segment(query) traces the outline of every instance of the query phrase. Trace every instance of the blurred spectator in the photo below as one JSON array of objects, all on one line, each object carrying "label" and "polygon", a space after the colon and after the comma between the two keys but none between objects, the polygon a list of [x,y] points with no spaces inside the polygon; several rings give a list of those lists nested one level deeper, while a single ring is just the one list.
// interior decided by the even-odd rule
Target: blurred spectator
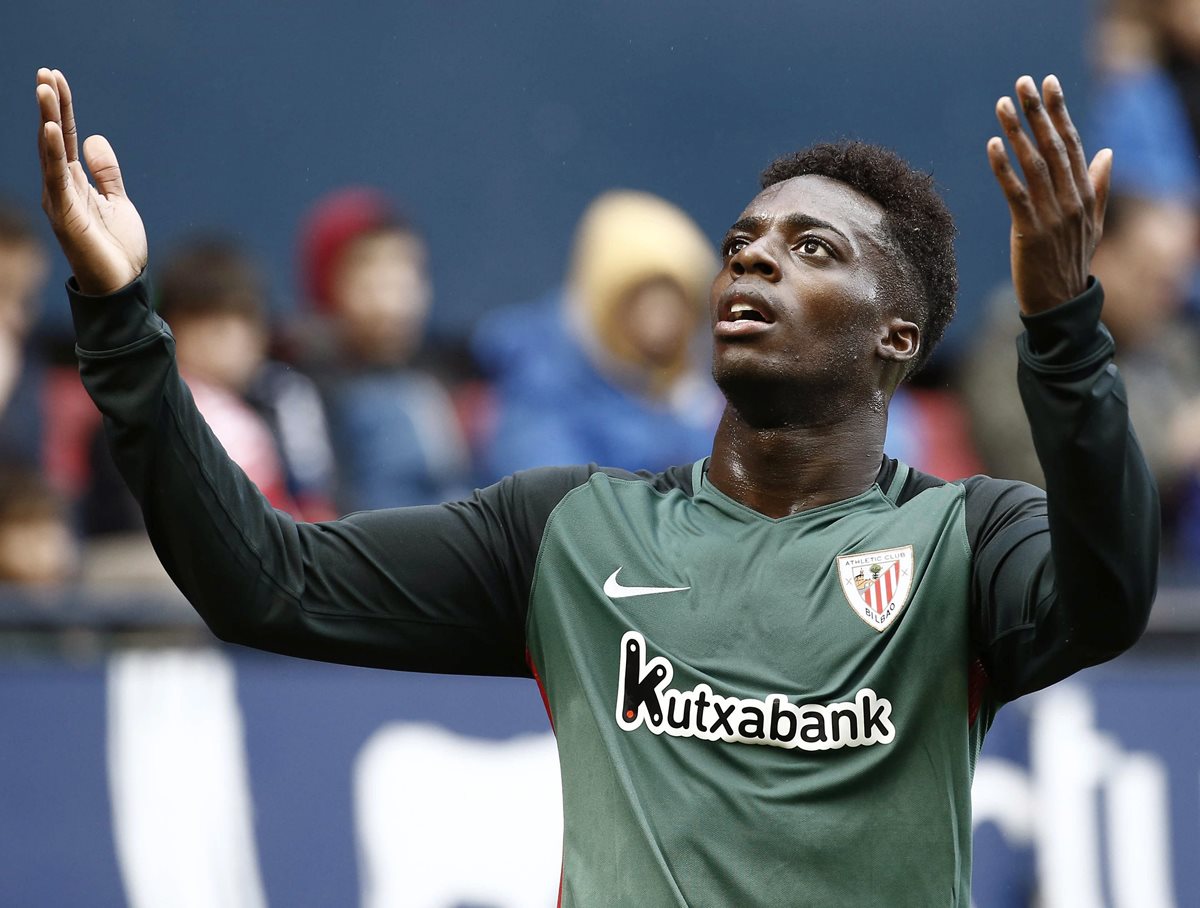
[{"label": "blurred spectator", "polygon": [[13,465],[36,471],[41,469],[43,427],[41,400],[44,373],[42,360],[32,350],[29,341],[48,267],[47,257],[40,240],[22,210],[0,201],[0,464]]},{"label": "blurred spectator", "polygon": [[[1087,132],[1097,147],[1111,146],[1114,150],[1115,177],[1127,194],[1156,197],[1169,193],[1180,200],[1196,201],[1200,191],[1199,121],[1189,116],[1189,101],[1175,77],[1189,71],[1200,73],[1200,45],[1195,34],[1200,24],[1192,25],[1178,35],[1173,30],[1183,19],[1170,11],[1199,6],[1195,0],[1166,0],[1151,2],[1116,2],[1099,22],[1097,71],[1091,107],[1092,123]],[[1192,88],[1195,116],[1200,117],[1200,83]]]},{"label": "blurred spectator", "polygon": [[[1135,430],[1162,490],[1168,525],[1181,525],[1184,489],[1200,472],[1200,340],[1181,316],[1189,278],[1197,263],[1200,218],[1192,206],[1169,198],[1153,199],[1117,194],[1110,199],[1104,237],[1093,259],[1093,271],[1106,289],[1102,319],[1116,340],[1115,360],[1125,378]],[[991,474],[1041,484],[1043,480],[1013,380],[1017,365],[1014,337],[1021,331],[1011,290],[1006,288],[993,298],[989,321],[964,359],[963,384],[979,449]]]},{"label": "blurred spectator", "polygon": [[[1099,32],[1099,77],[1092,107],[1096,141],[1114,147],[1116,169],[1113,174],[1125,192],[1152,198],[1161,198],[1200,211],[1200,2],[1196,0],[1113,0],[1101,18]],[[1200,406],[1195,399],[1175,413],[1169,433],[1173,461],[1184,466],[1167,476],[1178,557],[1192,565],[1200,564],[1200,465],[1194,455],[1200,436]],[[1200,316],[1200,268],[1193,257],[1189,298],[1192,320]],[[1195,337],[1178,340],[1179,359],[1200,359]]]},{"label": "blurred spectator", "polygon": [[[229,454],[274,506],[306,519],[326,519],[334,515],[330,497],[332,465],[323,414],[316,390],[305,376],[267,358],[266,289],[258,269],[234,244],[218,238],[192,240],[168,259],[157,277],[159,311],[174,333],[178,366],[203,416]],[[141,525],[131,500],[114,474],[107,453],[97,441],[96,472],[85,508],[85,527],[90,534],[128,529]]]},{"label": "blurred spectator", "polygon": [[1160,27],[1160,33],[1167,68],[1180,92],[1195,142],[1200,146],[1200,2],[1196,0],[1163,0],[1152,5]]},{"label": "blurred spectator", "polygon": [[43,479],[43,403],[45,364],[29,342],[48,268],[47,255],[30,221],[18,207],[0,201],[0,582],[41,585],[62,583],[74,578],[78,565],[78,553],[65,501]]},{"label": "blurred spectator", "polygon": [[338,469],[337,500],[343,511],[434,503],[464,494],[470,483],[469,457],[450,397],[436,380],[412,364],[420,347],[432,296],[425,241],[384,195],[372,189],[346,189],[322,199],[308,215],[301,238],[301,263],[312,301],[323,320],[320,332],[304,339],[306,363],[321,389],[329,414]]},{"label": "blurred spectator", "polygon": [[78,564],[78,549],[71,529],[67,505],[36,472],[17,469],[7,469],[0,476],[0,582],[33,585],[61,584],[74,578]]},{"label": "blurred spectator", "polygon": [[717,265],[713,251],[696,225],[678,208],[659,198],[642,192],[616,191],[600,196],[587,208],[577,231],[568,283],[536,302],[496,310],[481,323],[475,337],[476,356],[498,385],[499,412],[485,467],[492,478],[532,466],[594,462],[615,467],[658,470],[707,455],[723,403],[709,376],[709,361],[697,339],[708,324],[708,290]]},{"label": "blurred spectator", "polygon": [[[1166,198],[1200,207],[1200,0],[1113,0],[1100,18],[1097,39],[1097,74],[1088,132],[1098,147],[1111,146],[1115,154],[1114,178],[1125,193],[1143,197]],[[1194,314],[1200,314],[1200,267],[1193,272],[1189,298]]]},{"label": "blurred spectator", "polygon": [[1098,62],[1102,73],[1120,79],[1154,70],[1165,76],[1171,90],[1163,93],[1183,116],[1179,118],[1195,144],[1200,145],[1200,0],[1114,0],[1100,18],[1098,41]]}]

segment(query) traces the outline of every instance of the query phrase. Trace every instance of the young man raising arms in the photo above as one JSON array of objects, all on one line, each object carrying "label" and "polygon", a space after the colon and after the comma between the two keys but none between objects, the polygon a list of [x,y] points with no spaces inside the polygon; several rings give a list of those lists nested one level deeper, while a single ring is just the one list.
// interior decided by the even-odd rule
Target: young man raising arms
[{"label": "young man raising arms", "polygon": [[167,570],[221,639],[296,656],[406,670],[536,676],[558,737],[566,808],[561,905],[969,905],[970,781],[981,740],[998,705],[1115,655],[1139,638],[1156,587],[1158,496],[1132,434],[1089,266],[1101,229],[1112,155],[1102,151],[1088,166],[1056,80],[1017,82],[1031,137],[1007,97],[996,109],[1026,179],[1020,179],[997,137],[987,155],[1012,212],[1012,274],[1025,321],[1019,379],[1048,490],[980,477],[949,483],[887,458],[882,450],[889,396],[936,343],[954,307],[953,224],[930,182],[883,148],[854,144],[817,146],[776,162],[727,237],[711,298],[715,377],[729,402],[708,459],[650,476],[581,465],[520,472],[460,503],[365,513],[326,524],[300,524],[271,508],[214,441],[177,374],[170,332],[147,303],[145,235],[108,142],[95,136],[84,147],[95,189],[80,164],[69,85],[58,71],[38,72],[45,207],[74,272],[70,290],[83,380],[105,416],[111,446]]}]

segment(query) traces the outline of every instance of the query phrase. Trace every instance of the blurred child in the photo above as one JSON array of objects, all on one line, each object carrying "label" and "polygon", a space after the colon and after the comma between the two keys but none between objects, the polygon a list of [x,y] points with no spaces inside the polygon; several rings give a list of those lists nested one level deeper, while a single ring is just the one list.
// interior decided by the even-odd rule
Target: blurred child
[{"label": "blurred child", "polygon": [[51,585],[64,583],[74,578],[78,564],[79,555],[65,503],[36,472],[16,469],[0,470],[0,582],[29,585]]},{"label": "blurred child", "polygon": [[178,366],[209,426],[232,457],[277,509],[297,511],[286,482],[281,455],[267,424],[243,399],[253,379],[265,362],[268,337],[265,319],[264,289],[252,264],[233,247],[217,241],[200,241],[183,249],[167,262],[158,277],[159,311],[174,333]]},{"label": "blurred child", "polygon": [[[178,366],[205,420],[233,459],[274,506],[304,519],[327,519],[334,516],[330,488],[332,467],[322,410],[316,390],[302,374],[267,359],[266,289],[256,265],[231,242],[211,237],[188,242],[169,258],[157,276],[158,308],[174,334]],[[85,527],[90,534],[129,529],[140,525],[134,504],[114,475],[106,453],[96,452],[96,474],[85,507]]]},{"label": "blurred child", "polygon": [[48,261],[40,240],[22,211],[14,206],[0,202],[0,463],[20,466],[34,471],[41,469],[43,423],[41,411],[41,397],[43,382],[43,364],[29,347],[28,340],[37,312],[39,296],[47,275]]},{"label": "blurred child", "polygon": [[425,241],[382,193],[367,188],[338,191],[318,202],[304,224],[301,240],[302,268],[313,304],[322,318],[323,336],[309,339],[308,362],[328,409],[338,470],[337,499],[343,511],[433,503],[463,494],[471,478],[467,452],[450,398],[437,381],[411,364],[421,344],[432,295]]},{"label": "blurred child", "polygon": [[659,470],[707,455],[721,410],[721,399],[711,379],[700,328],[708,325],[708,289],[717,266],[713,250],[695,223],[675,206],[646,192],[616,191],[599,196],[586,210],[577,229],[568,284],[535,303],[499,309],[482,322],[474,338],[477,357],[497,383],[499,410],[486,464],[490,479],[533,466],[594,461],[612,467]]},{"label": "blurred child", "polygon": [[[160,310],[175,334],[180,367],[206,417],[220,421],[221,429],[209,419],[222,443],[238,445],[247,463],[242,467],[263,477],[260,487],[274,503],[305,519],[320,520],[336,516],[332,501],[333,460],[324,413],[316,387],[304,374],[267,356],[269,338],[266,321],[267,287],[256,265],[232,243],[219,239],[198,240],[181,250],[165,266],[159,278]],[[270,438],[260,436],[264,423]]]}]

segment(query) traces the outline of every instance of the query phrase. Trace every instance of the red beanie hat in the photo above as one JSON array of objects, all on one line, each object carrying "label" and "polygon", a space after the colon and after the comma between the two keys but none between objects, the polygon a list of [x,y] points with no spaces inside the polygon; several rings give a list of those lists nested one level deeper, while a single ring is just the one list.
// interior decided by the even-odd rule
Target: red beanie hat
[{"label": "red beanie hat", "polygon": [[410,230],[410,225],[397,211],[389,198],[379,190],[366,187],[353,187],[335,191],[319,200],[305,217],[300,236],[301,272],[311,299],[318,309],[328,312],[332,309],[331,286],[338,260],[348,245],[362,235],[384,229]]}]

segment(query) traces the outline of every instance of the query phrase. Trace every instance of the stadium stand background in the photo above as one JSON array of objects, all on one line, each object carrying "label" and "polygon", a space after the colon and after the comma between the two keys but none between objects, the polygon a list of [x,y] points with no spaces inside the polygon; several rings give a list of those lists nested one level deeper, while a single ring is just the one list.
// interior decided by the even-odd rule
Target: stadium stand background
[{"label": "stadium stand background", "polygon": [[[349,181],[384,187],[406,200],[412,216],[428,235],[433,257],[438,332],[461,332],[489,306],[531,299],[560,278],[576,219],[589,200],[612,186],[651,190],[681,205],[716,240],[756,190],[758,172],[772,157],[819,138],[855,136],[892,145],[916,165],[934,170],[961,228],[962,300],[976,300],[1006,274],[1006,221],[981,149],[995,128],[991,105],[1020,72],[1058,72],[1075,104],[1085,80],[1086,3],[979,5],[892,4],[878,0],[813,8],[778,2],[696,7],[681,0],[645,5],[626,0],[577,8],[540,0],[499,9],[488,3],[362,4],[352,14],[309,0],[279,8],[264,4],[122,2],[99,18],[88,5],[70,0],[52,9],[24,3],[6,11],[3,45],[0,156],[8,191],[35,207],[39,199],[30,134],[33,74],[38,66],[60,66],[78,89],[84,131],[103,129],[113,142],[159,254],[195,226],[229,227],[269,264],[278,307],[292,304],[293,244],[300,217],[312,200]],[[972,306],[966,305],[955,335],[969,330]]]}]

